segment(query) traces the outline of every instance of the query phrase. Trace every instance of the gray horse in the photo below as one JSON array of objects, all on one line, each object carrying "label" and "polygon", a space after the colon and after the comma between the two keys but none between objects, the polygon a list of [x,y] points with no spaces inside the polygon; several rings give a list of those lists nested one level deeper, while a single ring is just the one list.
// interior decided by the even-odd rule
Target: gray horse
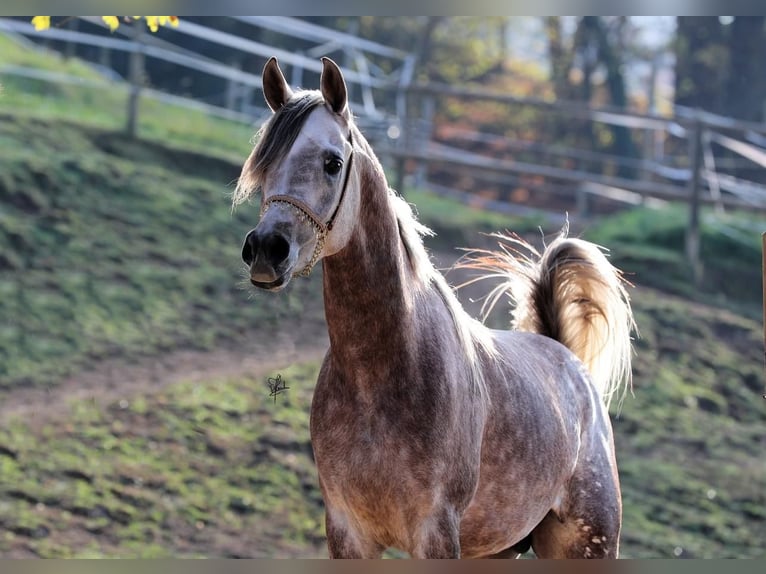
[{"label": "gray horse", "polygon": [[377,557],[390,546],[416,557],[514,557],[532,547],[537,557],[617,557],[621,524],[621,500],[608,407],[610,397],[624,389],[630,377],[632,314],[619,272],[611,266],[596,245],[561,235],[540,254],[517,255],[524,245],[505,237],[505,249],[473,255],[464,265],[504,279],[492,297],[508,292],[517,303],[512,331],[491,330],[466,314],[441,274],[432,266],[421,238],[428,230],[416,221],[408,204],[389,188],[379,161],[352,119],[342,72],[325,57],[319,91],[292,91],[273,57],[263,69],[263,90],[273,115],[261,130],[257,144],[244,165],[233,202],[238,204],[259,191],[262,195],[260,221],[247,235],[241,252],[253,286],[273,291],[283,289],[294,275],[305,275],[322,260],[325,310],[330,342],[314,392],[310,428],[320,485],[326,507],[326,533],[331,557]]}]

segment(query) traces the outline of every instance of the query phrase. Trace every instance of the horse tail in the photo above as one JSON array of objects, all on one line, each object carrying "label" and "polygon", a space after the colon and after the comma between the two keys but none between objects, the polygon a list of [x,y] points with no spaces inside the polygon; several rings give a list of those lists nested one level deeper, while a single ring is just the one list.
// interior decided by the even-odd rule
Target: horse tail
[{"label": "horse tail", "polygon": [[598,245],[579,239],[567,237],[569,227],[565,227],[559,236],[540,253],[516,235],[494,234],[502,248],[498,251],[477,250],[459,263],[459,267],[483,271],[483,275],[469,282],[491,277],[503,279],[502,283],[493,289],[485,301],[482,311],[486,316],[502,294],[507,293],[515,304],[512,325],[514,329],[541,334],[559,341],[571,350],[588,368],[594,383],[607,406],[617,393],[621,398],[631,382],[631,331],[636,329],[629,298],[621,272],[611,265]]}]

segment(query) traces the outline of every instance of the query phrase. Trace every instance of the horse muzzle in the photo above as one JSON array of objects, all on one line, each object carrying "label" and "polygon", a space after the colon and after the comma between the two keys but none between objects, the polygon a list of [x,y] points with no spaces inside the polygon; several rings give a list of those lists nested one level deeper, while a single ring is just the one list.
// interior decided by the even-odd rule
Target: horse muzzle
[{"label": "horse muzzle", "polygon": [[251,276],[250,280],[251,284],[258,288],[270,291],[278,291],[285,287],[289,281],[289,277],[287,275],[283,275],[275,280],[276,281],[266,282],[258,281]]},{"label": "horse muzzle", "polygon": [[242,250],[242,259],[249,267],[251,284],[259,288],[276,292],[286,286],[292,276],[290,257],[291,248],[289,240],[278,232],[269,232],[262,235],[256,227],[248,233],[245,239]]}]

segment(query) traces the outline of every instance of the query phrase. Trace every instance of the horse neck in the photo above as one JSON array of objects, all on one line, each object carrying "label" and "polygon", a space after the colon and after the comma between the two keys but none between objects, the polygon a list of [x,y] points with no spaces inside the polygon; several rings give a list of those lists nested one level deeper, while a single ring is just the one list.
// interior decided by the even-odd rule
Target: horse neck
[{"label": "horse neck", "polygon": [[365,166],[360,175],[361,210],[358,222],[347,245],[339,252],[323,260],[324,302],[332,354],[340,359],[339,363],[351,369],[362,362],[369,367],[370,361],[379,360],[384,361],[394,353],[407,353],[407,336],[411,332],[412,302],[418,288],[401,238],[396,214],[390,200],[384,174],[374,166]]}]

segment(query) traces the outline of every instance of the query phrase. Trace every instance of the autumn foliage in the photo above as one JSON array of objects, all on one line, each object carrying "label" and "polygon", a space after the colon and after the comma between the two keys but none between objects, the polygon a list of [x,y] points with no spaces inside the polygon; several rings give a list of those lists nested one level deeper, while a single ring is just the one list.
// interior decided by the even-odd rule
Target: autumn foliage
[{"label": "autumn foliage", "polygon": [[[153,32],[157,32],[160,26],[170,25],[174,27],[178,26],[178,16],[133,16],[129,17],[107,16],[100,16],[109,29],[114,32],[120,25],[120,20],[127,21],[144,19],[148,28]],[[31,21],[36,30],[40,31],[49,29],[51,25],[51,16],[34,16]]]}]

